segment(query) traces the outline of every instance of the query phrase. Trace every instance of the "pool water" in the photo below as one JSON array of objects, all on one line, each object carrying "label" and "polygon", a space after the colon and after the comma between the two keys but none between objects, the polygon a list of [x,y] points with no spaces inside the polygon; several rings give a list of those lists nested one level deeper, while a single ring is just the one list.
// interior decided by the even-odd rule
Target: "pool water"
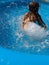
[{"label": "pool water", "polygon": [[46,24],[47,26],[47,31],[48,29],[47,33],[48,33],[47,37],[42,40],[39,41],[31,39],[26,35],[25,35],[24,31],[23,33],[20,27],[21,22],[25,13],[28,12],[28,4],[24,4],[23,1],[21,4],[17,2],[6,2],[8,3],[4,3],[0,4],[0,45],[5,48],[11,49],[12,50],[16,50],[14,51],[18,52],[16,51],[21,52],[27,53],[31,54],[29,53],[36,54],[40,54],[49,55],[49,10],[48,12],[49,8],[49,5],[47,4],[40,3],[40,5],[39,12],[43,20]]}]

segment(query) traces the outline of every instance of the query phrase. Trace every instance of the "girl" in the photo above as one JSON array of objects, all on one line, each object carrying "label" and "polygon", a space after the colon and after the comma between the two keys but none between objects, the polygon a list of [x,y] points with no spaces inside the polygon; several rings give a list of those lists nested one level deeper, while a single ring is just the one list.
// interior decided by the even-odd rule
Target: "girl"
[{"label": "girl", "polygon": [[39,3],[35,2],[30,2],[29,7],[29,12],[25,14],[24,18],[23,27],[25,30],[27,28],[28,22],[32,22],[36,23],[36,22],[42,27],[46,28],[46,24],[42,21],[41,17],[38,12],[39,7]]}]

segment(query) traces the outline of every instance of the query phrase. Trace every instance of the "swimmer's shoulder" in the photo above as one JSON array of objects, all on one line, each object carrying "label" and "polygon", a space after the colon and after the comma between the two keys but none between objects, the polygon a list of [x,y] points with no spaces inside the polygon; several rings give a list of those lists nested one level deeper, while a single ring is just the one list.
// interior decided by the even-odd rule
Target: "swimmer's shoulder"
[{"label": "swimmer's shoulder", "polygon": [[27,16],[29,15],[29,12],[28,12],[24,15]]},{"label": "swimmer's shoulder", "polygon": [[28,18],[29,16],[29,12],[24,15],[24,20]]}]

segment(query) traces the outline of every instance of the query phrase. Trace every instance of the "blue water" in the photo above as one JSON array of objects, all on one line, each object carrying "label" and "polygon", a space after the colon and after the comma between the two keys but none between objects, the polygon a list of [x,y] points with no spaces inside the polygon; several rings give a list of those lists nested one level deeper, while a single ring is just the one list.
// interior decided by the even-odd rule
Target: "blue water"
[{"label": "blue water", "polygon": [[21,53],[10,50],[0,47],[0,52],[1,50],[0,55],[0,65],[43,65],[44,64],[49,65],[49,56],[42,55],[38,55],[28,54],[23,53],[19,52]]},{"label": "blue water", "polygon": [[[40,64],[42,65],[46,63],[48,65],[48,63],[47,63],[49,59],[48,60],[49,56],[39,56],[42,55],[49,55],[49,35],[47,37],[43,40],[39,42],[40,41],[32,40],[31,40],[27,37],[29,36],[24,35],[26,34],[22,32],[20,26],[19,25],[22,19],[21,19],[26,12],[28,12],[28,3],[25,3],[25,6],[24,3],[25,2],[18,3],[20,2],[6,2],[8,3],[4,3],[0,4],[0,65],[26,65],[24,64],[28,65],[32,65],[35,64],[33,65]],[[49,32],[49,27],[48,28],[49,24],[49,10],[48,12],[49,8],[49,5],[41,3],[40,4],[39,12],[43,20],[46,24],[47,25],[47,29]],[[37,54],[41,54],[40,55],[36,55]],[[48,35],[49,33],[48,31]],[[36,54],[34,55],[32,54]],[[43,60],[45,61],[42,61]]]}]

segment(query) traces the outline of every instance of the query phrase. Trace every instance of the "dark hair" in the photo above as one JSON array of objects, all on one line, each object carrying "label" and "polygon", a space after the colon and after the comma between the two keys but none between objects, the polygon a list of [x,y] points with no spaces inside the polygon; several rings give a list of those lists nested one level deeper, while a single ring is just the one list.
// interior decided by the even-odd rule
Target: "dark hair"
[{"label": "dark hair", "polygon": [[29,6],[29,10],[32,12],[38,12],[39,7],[39,3],[35,2],[30,2]]}]

